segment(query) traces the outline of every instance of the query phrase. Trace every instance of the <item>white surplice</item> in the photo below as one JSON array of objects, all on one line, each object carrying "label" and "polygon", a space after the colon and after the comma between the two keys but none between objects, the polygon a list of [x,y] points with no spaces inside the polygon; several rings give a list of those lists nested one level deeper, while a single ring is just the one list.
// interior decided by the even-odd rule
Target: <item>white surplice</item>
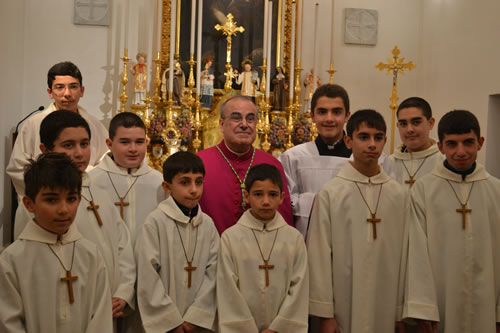
[{"label": "white surplice", "polygon": [[[12,151],[6,171],[11,178],[17,193],[20,199],[24,194],[24,167],[29,164],[29,159],[35,159],[41,153],[40,148],[40,124],[46,116],[56,110],[56,106],[53,102],[45,110],[33,115],[26,120],[22,126]],[[108,149],[105,141],[108,136],[108,131],[100,121],[90,114],[82,107],[78,105],[78,113],[88,122],[91,133],[91,138],[90,142],[91,154],[89,167],[95,166]]]},{"label": "white surplice", "polygon": [[[307,253],[303,237],[296,229],[286,224],[281,215],[277,212],[274,219],[265,224],[255,218],[248,209],[235,225],[227,229],[222,235],[218,262],[217,281],[217,299],[220,333],[256,333],[268,328],[275,331],[291,333],[298,332],[307,332],[308,298],[309,277],[307,263]],[[264,257],[269,259],[267,264],[275,266],[269,272],[269,286],[266,286],[265,270],[258,267],[264,264],[260,251],[253,233],[255,233]],[[276,240],[273,248],[275,236]]]},{"label": "white surplice", "polygon": [[132,239],[132,245],[134,245],[138,228],[143,224],[146,218],[166,197],[165,193],[162,188],[163,177],[161,173],[153,169],[147,164],[147,160],[143,161],[138,169],[132,169],[129,174],[128,169],[117,166],[109,154],[106,154],[99,163],[89,174],[92,179],[92,183],[107,193],[111,201],[115,204],[116,210],[120,213],[120,198],[126,195],[123,201],[129,204],[123,207],[123,219],[127,225]]},{"label": "white surplice", "polygon": [[309,218],[314,198],[321,188],[326,183],[335,176],[349,159],[347,158],[335,156],[320,156],[318,149],[315,142],[311,141],[296,146],[284,152],[279,157],[286,175],[288,187],[290,194],[295,222],[295,226],[305,238],[307,231]]},{"label": "white surplice", "polygon": [[385,172],[401,184],[406,186],[409,190],[410,184],[404,182],[409,181],[411,175],[415,180],[431,172],[434,168],[436,164],[442,163],[444,159],[444,155],[441,154],[438,148],[435,140],[432,140],[432,145],[428,148],[422,151],[410,153],[411,152],[402,152],[402,146],[399,146],[394,152],[394,153],[387,157],[382,164]]},{"label": "white surplice", "polygon": [[[111,299],[106,270],[103,259],[96,246],[83,238],[73,223],[59,241],[58,236],[43,229],[34,222],[30,221],[18,240],[9,246],[0,256],[0,331],[12,333],[29,332],[45,333],[68,332],[112,332],[112,314]],[[74,304],[70,304],[67,282],[61,280],[67,273],[49,246],[53,249],[71,275],[78,277],[73,283]]]},{"label": "white surplice", "polygon": [[[408,265],[408,282],[404,316],[430,320],[441,320],[438,326],[439,332],[451,333],[495,332],[495,323],[500,321],[500,206],[498,202],[500,195],[500,180],[488,174],[482,165],[477,164],[474,172],[462,180],[462,176],[450,171],[440,162],[431,173],[418,180],[411,189],[410,234],[410,241]],[[466,224],[463,229],[463,215],[456,210],[462,208],[459,200],[472,210],[465,214]]]},{"label": "white surplice", "polygon": [[[198,214],[192,218],[185,216],[171,196],[159,204],[158,208],[151,213],[139,230],[135,247],[138,268],[137,291],[139,310],[143,325],[146,332],[166,332],[180,325],[185,321],[205,329],[212,330],[215,324],[216,305],[215,292],[217,261],[217,254],[219,247],[219,236],[212,219],[198,208]],[[192,283],[188,289],[188,276],[186,255],[196,268],[192,273],[191,279]]]},{"label": "white surplice", "polygon": [[[310,314],[319,317],[336,319],[342,332],[364,333],[383,332],[394,332],[395,322],[400,319],[402,308],[402,291],[405,262],[404,249],[406,230],[404,215],[407,204],[407,190],[382,171],[375,176],[369,178],[358,172],[349,161],[342,169],[337,176],[328,182],[317,195],[312,209],[310,226],[307,239],[310,274],[310,295],[309,310]],[[381,221],[376,224],[376,240],[374,236],[372,223],[368,223],[367,219],[371,217],[370,212],[362,197],[361,192],[371,210]],[[382,188],[379,198],[380,185]]]}]

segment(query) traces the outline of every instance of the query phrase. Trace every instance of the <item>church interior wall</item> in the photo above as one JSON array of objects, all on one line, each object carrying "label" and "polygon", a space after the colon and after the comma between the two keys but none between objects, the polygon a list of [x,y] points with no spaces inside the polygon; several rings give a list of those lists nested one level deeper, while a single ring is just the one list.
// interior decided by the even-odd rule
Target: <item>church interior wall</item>
[{"label": "church interior wall", "polygon": [[[345,86],[351,97],[351,110],[373,108],[381,112],[390,122],[389,98],[391,94],[392,77],[376,69],[375,64],[387,61],[395,44],[400,48],[403,57],[416,63],[416,69],[399,76],[398,93],[400,100],[415,95],[425,97],[431,104],[437,119],[453,108],[468,109],[476,113],[487,137],[488,96],[500,92],[500,69],[497,64],[500,57],[500,45],[498,41],[500,2],[493,0],[470,1],[464,0],[335,0],[334,41],[335,82]],[[0,84],[2,101],[0,130],[3,141],[0,147],[0,161],[5,169],[10,155],[10,135],[15,124],[24,116],[41,105],[47,106],[50,102],[46,90],[46,73],[49,67],[58,61],[71,60],[80,67],[84,78],[85,94],[81,104],[106,125],[119,107],[121,60],[124,46],[129,48],[129,57],[134,58],[137,51],[146,50],[151,65],[152,52],[157,52],[157,36],[152,32],[158,24],[157,0],[142,1],[124,0],[111,1],[111,19],[109,27],[73,25],[73,1],[43,0],[2,1],[0,7],[1,65],[4,78]],[[377,9],[379,18],[377,45],[373,46],[350,45],[344,43],[344,8]],[[330,59],[330,32],[331,0],[316,0],[320,7],[318,21],[319,37],[318,72],[323,82],[327,82]],[[313,2],[306,0],[304,32],[302,75],[312,67],[312,50],[314,22]],[[0,175],[0,184],[4,190],[0,206],[0,220],[7,225],[10,214],[10,181],[3,171]],[[0,242],[8,238],[8,230],[4,226],[0,231]],[[486,153],[484,148],[479,155],[479,161],[484,162]],[[396,132],[396,144],[400,141]]]}]

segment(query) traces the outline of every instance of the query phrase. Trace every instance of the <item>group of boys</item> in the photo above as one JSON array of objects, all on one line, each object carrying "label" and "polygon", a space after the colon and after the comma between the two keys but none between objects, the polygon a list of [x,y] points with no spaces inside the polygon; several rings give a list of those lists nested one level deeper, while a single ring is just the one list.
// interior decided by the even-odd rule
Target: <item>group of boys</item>
[{"label": "group of boys", "polygon": [[[289,199],[281,168],[261,160],[252,166],[258,151],[247,146],[249,126],[255,126],[256,108],[249,98],[238,96],[231,98],[221,107],[221,129],[229,134],[245,132],[240,146],[225,141],[198,156],[188,152],[176,152],[165,161],[162,175],[149,167],[145,159],[146,129],[141,119],[132,113],[121,113],[112,118],[105,143],[110,152],[97,159],[100,144],[77,102],[83,94],[81,75],[71,62],[49,72],[49,93],[57,110],[39,117],[39,138],[35,121],[30,132],[16,144],[8,170],[23,201],[16,220],[17,240],[0,254],[0,332],[114,331],[145,332],[302,332],[313,331],[308,315],[318,318],[320,332],[392,332],[406,329],[402,321],[413,317],[422,332],[499,332],[500,312],[500,224],[500,210],[492,201],[500,195],[500,182],[475,161],[483,142],[476,117],[468,111],[449,111],[438,124],[439,143],[428,137],[434,123],[430,106],[423,98],[409,98],[399,106],[397,124],[403,144],[380,164],[380,159],[386,140],[386,125],[382,116],[374,110],[361,110],[350,115],[348,93],[339,85],[322,85],[312,97],[312,118],[320,132],[317,140],[290,149],[280,156],[291,195]],[[204,186],[218,187],[213,175],[226,163],[232,168],[237,189],[220,188],[202,197]],[[232,210],[222,207],[210,211],[225,190],[244,197]],[[280,211],[290,198],[297,229],[289,225]],[[220,165],[206,162],[215,155],[224,157]],[[19,167],[27,165],[23,181],[19,181]],[[249,164],[241,177],[238,162]],[[35,150],[39,141],[41,156]],[[87,173],[89,164],[96,166]]]}]

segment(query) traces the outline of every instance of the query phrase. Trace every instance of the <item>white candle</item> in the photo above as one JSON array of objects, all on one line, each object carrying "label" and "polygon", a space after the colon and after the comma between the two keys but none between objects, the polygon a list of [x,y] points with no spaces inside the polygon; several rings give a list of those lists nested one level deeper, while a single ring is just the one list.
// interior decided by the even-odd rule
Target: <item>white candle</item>
[{"label": "white candle", "polygon": [[297,23],[298,27],[298,37],[297,42],[298,58],[300,60],[302,60],[302,54],[303,34],[303,29],[304,5],[304,1],[306,0],[298,0],[296,1],[300,1],[301,6],[300,7]]},{"label": "white candle", "polygon": [[267,39],[268,19],[267,21],[268,13],[268,7],[269,3],[268,0],[265,0],[264,3],[264,17],[263,22],[264,20],[263,35],[263,58],[266,58],[267,56],[267,52],[266,54],[267,48]]},{"label": "white candle", "polygon": [[334,18],[334,14],[335,0],[332,0],[332,5],[331,24],[331,32],[330,41],[331,45],[330,54],[330,62],[333,63],[334,47],[334,22],[335,22]]},{"label": "white candle", "polygon": [[197,48],[197,60],[196,71],[197,75],[196,84],[196,92],[198,96],[200,96],[201,86],[201,79],[202,51],[202,28],[203,6],[203,0],[199,0],[198,7],[198,15]]},{"label": "white candle", "polygon": [[314,34],[313,39],[314,37],[313,56],[313,77],[312,75],[313,83],[313,94],[317,87],[316,83],[317,83],[316,77],[317,75],[317,45],[318,25],[318,13],[319,3],[315,3],[314,22],[315,22],[314,27]]},{"label": "white candle", "polygon": [[266,75],[266,91],[265,95],[267,99],[268,98],[270,93],[270,76],[272,64],[271,53],[272,30],[273,25],[272,18],[272,1],[268,9],[268,18],[265,18],[268,20],[268,24],[267,29],[268,29],[267,40],[267,55],[268,63]]},{"label": "white candle", "polygon": [[292,101],[294,92],[293,86],[294,82],[294,72],[295,54],[294,50],[295,46],[295,27],[296,7],[297,3],[295,1],[295,4],[292,4],[292,24],[291,47],[292,53],[291,57],[289,81],[289,95],[290,101]]},{"label": "white candle", "polygon": [[190,54],[194,54],[195,38],[195,28],[196,8],[196,0],[192,0],[191,17],[191,26],[190,35],[191,33],[190,40]]},{"label": "white candle", "polygon": [[175,50],[176,28],[176,4],[177,0],[171,0],[171,14],[170,37],[170,45],[169,64],[170,68],[169,75],[169,83],[168,85],[169,89],[169,93],[173,95],[173,89],[174,67],[174,54]]}]

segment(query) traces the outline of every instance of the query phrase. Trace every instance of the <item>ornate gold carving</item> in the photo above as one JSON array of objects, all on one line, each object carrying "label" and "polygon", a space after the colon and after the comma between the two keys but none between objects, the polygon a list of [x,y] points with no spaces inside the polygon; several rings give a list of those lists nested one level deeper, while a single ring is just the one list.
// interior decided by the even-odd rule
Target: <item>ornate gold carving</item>
[{"label": "ornate gold carving", "polygon": [[290,73],[290,69],[292,53],[291,47],[292,23],[292,7],[293,3],[292,0],[286,0],[285,12],[284,37],[283,47],[284,51],[283,58],[283,67],[286,73]]},{"label": "ornate gold carving", "polygon": [[123,70],[121,78],[122,88],[122,92],[120,95],[121,107],[119,111],[120,112],[126,112],[125,105],[128,101],[128,97],[126,93],[126,86],[128,82],[127,65],[130,60],[130,58],[128,58],[128,50],[126,47],[124,50],[124,55],[121,59],[123,62]]}]

